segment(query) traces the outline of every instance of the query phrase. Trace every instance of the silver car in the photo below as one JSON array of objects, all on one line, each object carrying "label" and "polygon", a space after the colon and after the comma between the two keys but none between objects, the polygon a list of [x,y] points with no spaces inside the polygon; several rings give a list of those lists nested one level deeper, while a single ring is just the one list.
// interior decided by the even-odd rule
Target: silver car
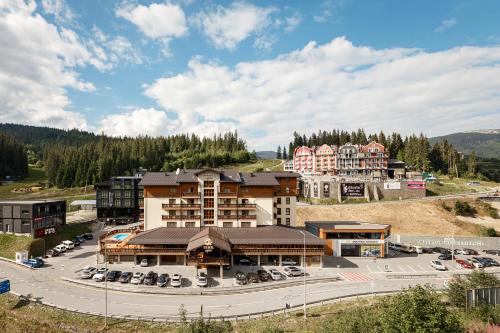
[{"label": "silver car", "polygon": [[140,272],[136,272],[132,277],[131,281],[129,282],[132,284],[141,284],[143,281],[145,277],[145,274]]},{"label": "silver car", "polygon": [[88,279],[92,278],[97,271],[97,268],[90,266],[88,266],[84,268],[80,274],[80,278],[83,279]]}]

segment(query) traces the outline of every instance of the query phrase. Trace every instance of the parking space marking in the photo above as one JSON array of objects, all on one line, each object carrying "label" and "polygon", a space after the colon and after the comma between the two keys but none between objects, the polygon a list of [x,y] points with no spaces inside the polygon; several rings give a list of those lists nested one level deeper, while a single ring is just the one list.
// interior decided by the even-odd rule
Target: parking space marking
[{"label": "parking space marking", "polygon": [[408,269],[414,272],[417,272],[417,270],[415,270],[412,266],[408,265],[407,264]]},{"label": "parking space marking", "polygon": [[415,265],[422,271],[426,271],[426,269],[419,264]]}]

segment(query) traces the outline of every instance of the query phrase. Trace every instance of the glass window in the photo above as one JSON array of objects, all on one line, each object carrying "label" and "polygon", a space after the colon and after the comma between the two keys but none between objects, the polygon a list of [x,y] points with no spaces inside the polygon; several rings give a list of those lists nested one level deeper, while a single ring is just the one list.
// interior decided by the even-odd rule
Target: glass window
[{"label": "glass window", "polygon": [[290,203],[290,197],[286,197],[286,204],[289,205]]},{"label": "glass window", "polygon": [[286,208],[286,215],[290,215],[290,208]]},{"label": "glass window", "polygon": [[277,218],[277,224],[280,225],[281,225],[281,218]]},{"label": "glass window", "polygon": [[223,222],[223,227],[225,228],[229,228],[233,227],[233,222]]},{"label": "glass window", "polygon": [[290,224],[290,218],[286,218],[286,225],[289,226]]},{"label": "glass window", "polygon": [[176,227],[177,227],[177,222],[167,222],[167,227],[171,228]]},{"label": "glass window", "polygon": [[207,188],[213,188],[214,186],[214,181],[204,181],[204,187]]},{"label": "glass window", "polygon": [[241,227],[243,228],[247,228],[251,227],[251,222],[241,222]]},{"label": "glass window", "polygon": [[281,204],[281,199],[279,196],[277,199],[277,203],[280,204]]},{"label": "glass window", "polygon": [[196,225],[196,223],[194,222],[185,222],[185,227],[195,227]]},{"label": "glass window", "polygon": [[176,187],[172,187],[174,186],[170,187],[169,188],[169,192],[172,193],[176,193]]}]

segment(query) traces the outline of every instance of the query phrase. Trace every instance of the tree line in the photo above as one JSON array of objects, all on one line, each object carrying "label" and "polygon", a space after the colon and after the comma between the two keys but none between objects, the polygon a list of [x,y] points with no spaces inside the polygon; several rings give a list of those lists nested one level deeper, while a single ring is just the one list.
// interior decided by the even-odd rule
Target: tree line
[{"label": "tree line", "polygon": [[400,134],[395,132],[387,135],[382,131],[378,134],[374,133],[368,134],[362,129],[350,132],[343,130],[335,129],[331,131],[320,130],[316,133],[313,133],[309,136],[295,132],[293,134],[293,139],[288,145],[288,153],[284,144],[283,148],[278,145],[277,154],[277,158],[282,159],[289,159],[293,158],[293,152],[296,147],[305,146],[319,146],[324,144],[341,146],[347,143],[365,145],[373,141],[377,142],[386,147],[390,159],[396,159],[404,162],[410,170],[427,172],[432,171],[455,177],[463,176],[472,177],[482,177],[478,170],[477,161],[477,157],[474,151],[465,158],[449,142],[445,140],[438,142],[431,146],[427,137],[423,134],[417,135],[414,134],[404,137]]},{"label": "tree line", "polygon": [[0,133],[0,180],[10,177],[13,179],[18,178],[23,178],[27,177],[28,173],[28,164],[26,150],[23,144],[19,142],[10,136]]}]

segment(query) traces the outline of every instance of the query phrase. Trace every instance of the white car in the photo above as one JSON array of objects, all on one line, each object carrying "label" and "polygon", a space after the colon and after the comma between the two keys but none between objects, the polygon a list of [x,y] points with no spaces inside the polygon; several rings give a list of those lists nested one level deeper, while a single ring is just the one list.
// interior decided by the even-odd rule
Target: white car
[{"label": "white car", "polygon": [[106,274],[108,270],[109,269],[103,268],[99,268],[95,273],[92,278],[93,280],[97,282],[101,282],[104,281]]},{"label": "white car", "polygon": [[143,281],[145,277],[145,274],[140,272],[136,272],[132,277],[132,279],[130,281],[131,284],[141,284]]},{"label": "white car", "polygon": [[208,285],[208,279],[206,274],[204,273],[200,273],[196,278],[196,285],[199,287],[207,287]]},{"label": "white car", "polygon": [[302,276],[304,275],[304,272],[299,268],[294,266],[291,266],[284,268],[285,275],[289,277],[293,277]]},{"label": "white car", "polygon": [[292,266],[297,265],[297,262],[290,258],[284,258],[286,259],[282,260],[282,265]]},{"label": "white car", "polygon": [[142,259],[140,263],[140,267],[148,267],[148,259]]},{"label": "white car", "polygon": [[182,276],[179,274],[174,274],[171,276],[171,280],[170,282],[172,287],[181,287],[182,285]]},{"label": "white car", "polygon": [[61,253],[63,253],[67,251],[67,247],[64,245],[60,244],[54,247],[54,249],[55,249]]},{"label": "white car", "polygon": [[477,260],[473,258],[469,259],[467,261],[474,265],[475,268],[484,268],[484,265],[480,262]]},{"label": "white car", "polygon": [[66,240],[60,243],[65,246],[67,246],[65,247],[69,250],[74,248],[75,246],[73,242],[68,240]]},{"label": "white car", "polygon": [[80,278],[83,279],[88,279],[92,278],[97,271],[97,268],[90,266],[86,266],[82,271],[80,274]]},{"label": "white car", "polygon": [[432,260],[431,262],[431,266],[437,270],[444,271],[448,270],[447,269],[441,262],[436,260]]},{"label": "white car", "polygon": [[270,275],[272,280],[282,280],[283,276],[282,275],[278,270],[274,269],[269,269],[268,271]]}]

